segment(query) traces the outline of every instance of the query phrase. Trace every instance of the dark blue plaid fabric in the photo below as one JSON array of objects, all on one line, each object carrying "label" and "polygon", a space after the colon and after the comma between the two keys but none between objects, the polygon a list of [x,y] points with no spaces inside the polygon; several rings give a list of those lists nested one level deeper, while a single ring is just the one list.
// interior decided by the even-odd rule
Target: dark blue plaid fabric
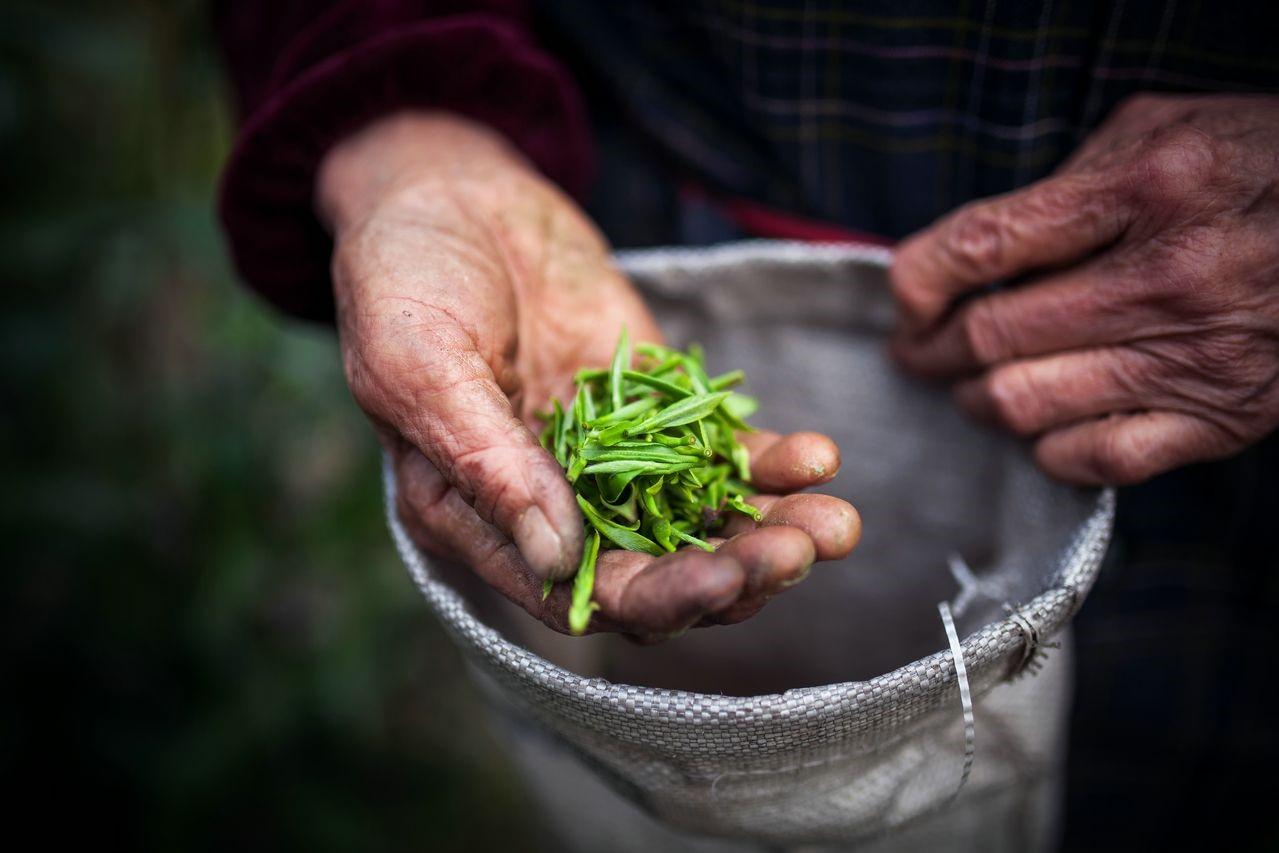
[{"label": "dark blue plaid fabric", "polygon": [[1115,542],[1099,581],[1074,623],[1078,663],[1074,718],[1072,722],[1066,837],[1069,850],[1279,849],[1279,821],[1273,811],[1273,774],[1279,760],[1279,438],[1274,436],[1232,460],[1189,467],[1120,493]]},{"label": "dark blue plaid fabric", "polygon": [[[1279,92],[1277,3],[1126,0],[1115,2],[978,0],[954,4],[923,0],[607,0],[540,0],[541,27],[588,91],[591,113],[605,138],[605,168],[616,168],[609,136],[639,134],[654,175],[679,176],[799,214],[890,237],[902,237],[970,199],[1007,191],[1050,173],[1123,96],[1140,91],[1211,92]],[[632,223],[605,221],[629,244]]]}]

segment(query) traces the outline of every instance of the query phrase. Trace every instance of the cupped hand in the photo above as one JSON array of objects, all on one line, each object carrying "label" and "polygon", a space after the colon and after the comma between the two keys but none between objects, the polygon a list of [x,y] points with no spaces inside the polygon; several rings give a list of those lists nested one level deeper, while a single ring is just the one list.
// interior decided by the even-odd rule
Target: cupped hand
[{"label": "cupped hand", "polygon": [[904,321],[893,350],[904,366],[926,376],[961,378],[954,391],[961,405],[977,416],[1036,439],[1035,454],[1042,468],[1064,480],[1088,484],[1130,484],[1191,462],[1231,455],[1279,426],[1279,99],[1268,97],[1140,97],[1124,103],[1053,176],[1020,191],[967,205],[903,244],[891,274]]},{"label": "cupped hand", "polygon": [[[607,364],[623,325],[634,339],[660,342],[660,333],[641,299],[613,265],[605,242],[581,212],[492,132],[453,116],[403,115],[382,121],[343,142],[327,155],[319,178],[317,207],[334,234],[333,278],[344,364],[352,394],[373,423],[394,464],[401,518],[414,539],[429,552],[467,565],[490,585],[556,630],[567,631],[568,585],[561,584],[543,601],[543,579],[562,580],[575,572],[583,543],[583,522],[563,472],[534,436],[535,416],[554,397],[570,399],[577,370]],[[598,561],[592,630],[619,631],[647,639],[666,637],[692,625],[736,621],[758,610],[769,597],[801,579],[815,560],[841,557],[854,547],[861,527],[855,510],[843,501],[820,495],[779,496],[830,480],[839,468],[838,450],[825,436],[803,433],[785,437],[767,434],[750,436],[755,484],[774,495],[755,498],[769,508],[757,529],[741,529],[714,552],[681,551],[658,558],[626,551],[604,551]]]}]

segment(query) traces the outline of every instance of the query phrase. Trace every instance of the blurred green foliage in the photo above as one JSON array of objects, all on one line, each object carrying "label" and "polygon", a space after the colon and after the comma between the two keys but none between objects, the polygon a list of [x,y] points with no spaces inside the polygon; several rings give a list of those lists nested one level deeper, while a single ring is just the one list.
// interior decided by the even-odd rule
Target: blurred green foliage
[{"label": "blurred green foliage", "polygon": [[213,214],[213,191],[233,128],[204,4],[189,2],[53,4],[7,2],[0,11],[0,155],[2,159],[0,385],[5,463],[0,511],[5,557],[0,761],[21,792],[11,815],[57,802],[65,818],[45,825],[45,843],[69,832],[91,832],[100,845],[144,849],[484,849],[519,834],[525,850],[534,818],[450,646],[397,562],[383,526],[375,443],[344,389],[332,331],[283,320],[232,281]]}]

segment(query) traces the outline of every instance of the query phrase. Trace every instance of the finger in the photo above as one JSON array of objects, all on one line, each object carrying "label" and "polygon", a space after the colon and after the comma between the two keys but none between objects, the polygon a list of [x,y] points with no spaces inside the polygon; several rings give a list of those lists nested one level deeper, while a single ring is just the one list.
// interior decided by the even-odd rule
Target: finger
[{"label": "finger", "polygon": [[[620,631],[648,637],[660,637],[675,633],[732,604],[745,586],[748,576],[731,551],[721,556],[697,550],[679,552],[657,559],[639,552],[612,550],[601,552],[596,564],[596,581],[592,597],[601,607],[589,622],[588,631]],[[534,574],[513,544],[492,525],[482,520],[424,456],[410,448],[395,457],[398,493],[402,509],[411,514],[416,542],[467,565],[487,584],[554,629],[568,634],[567,614],[571,603],[571,583],[557,584],[544,600],[541,580]],[[789,558],[779,552],[770,558],[777,563]]]},{"label": "finger", "polygon": [[956,297],[974,289],[1033,270],[1078,260],[1121,236],[1131,220],[1131,211],[1111,171],[1087,172],[1051,177],[1016,192],[969,204],[906,241],[897,252],[889,275],[905,327],[917,332],[938,322]]},{"label": "finger", "polygon": [[1100,259],[1075,270],[983,296],[964,304],[938,328],[916,336],[900,330],[891,343],[892,354],[904,368],[916,374],[934,377],[957,376],[1015,358],[1045,354],[1070,349],[1127,342],[1140,337],[1177,333],[1182,327],[1158,300],[1146,298],[1147,284],[1109,259]]},{"label": "finger", "polygon": [[798,528],[809,536],[814,546],[816,560],[823,561],[843,558],[851,552],[859,540],[861,532],[861,522],[858,512],[847,502],[828,495],[802,493],[781,497],[769,509],[760,523],[761,527],[784,525]]},{"label": "finger", "polygon": [[407,440],[420,450],[485,521],[492,523],[515,543],[537,575],[559,580],[572,574],[579,559],[583,538],[581,517],[561,468],[516,415],[488,365],[465,332],[446,323],[431,325],[417,319],[417,325],[398,330],[398,336],[414,341],[407,356],[397,355],[394,364],[380,364],[371,372],[378,377],[376,392],[365,392],[362,400],[378,412]]},{"label": "finger", "polygon": [[[599,558],[595,599],[599,604],[601,621],[618,630],[652,639],[668,637],[692,626],[708,614],[728,608],[740,595],[746,580],[745,570],[732,556],[694,549],[680,551],[655,559],[634,552],[612,551],[602,553]],[[635,557],[646,558],[646,564]]]},{"label": "finger", "polygon": [[1218,428],[1194,416],[1164,411],[1154,411],[1128,415],[1116,415],[1050,432],[1041,438],[1035,446],[1035,460],[1045,472],[1067,482],[1085,485],[1131,485],[1185,464],[1219,457],[1230,451]]},{"label": "finger", "polygon": [[[598,557],[593,598],[600,605],[587,630],[621,631],[653,639],[675,634],[713,614],[725,614],[727,621],[739,621],[759,609],[770,596],[802,579],[819,551],[801,525],[828,530],[824,553],[839,555],[837,540],[850,538],[819,509],[826,502],[853,510],[842,501],[818,495],[797,495],[774,519],[766,516],[765,523],[798,522],[790,526],[767,526],[729,541],[710,540],[721,548],[713,555],[692,547],[658,559],[636,552],[608,549]],[[394,457],[401,508],[411,514],[414,526],[430,549],[469,565],[481,579],[557,631],[568,632],[567,613],[571,597],[571,584],[558,584],[543,601],[540,581],[507,538],[478,515],[419,452],[408,448]],[[757,495],[752,501],[770,510],[783,499]],[[740,597],[754,597],[744,608],[733,610]],[[825,499],[796,503],[795,498]]]},{"label": "finger", "polygon": [[795,527],[776,526],[763,528],[735,537],[719,548],[716,552],[734,557],[746,573],[746,582],[740,597],[727,608],[710,616],[710,621],[720,624],[732,624],[754,615],[776,594],[798,583],[807,576],[816,558],[813,542],[807,534]]},{"label": "finger", "polygon": [[[541,581],[529,567],[510,540],[492,525],[482,519],[426,457],[414,448],[404,447],[393,453],[399,514],[415,542],[433,554],[465,564],[488,585],[538,618],[542,617],[544,609],[541,594]],[[567,630],[566,619],[561,630]]]},{"label": "finger", "polygon": [[1050,428],[1105,414],[1149,408],[1157,402],[1150,378],[1157,368],[1149,356],[1127,348],[1100,348],[1008,362],[993,368],[980,377],[956,384],[954,393],[957,403],[975,419],[1026,436],[1036,435]]},{"label": "finger", "polygon": [[[462,561],[460,555],[446,543],[437,540],[423,518],[428,508],[436,505],[450,487],[432,466],[430,478],[418,476],[416,472],[406,469],[399,455],[393,455],[396,481],[396,514],[409,536],[420,548],[435,557],[456,562]],[[430,465],[414,448],[411,452]]]},{"label": "finger", "polygon": [[841,463],[838,447],[829,437],[815,432],[798,432],[783,436],[767,431],[755,433],[742,433],[739,438],[749,451],[752,485],[767,492],[786,493],[828,482],[837,474]]},{"label": "finger", "polygon": [[731,557],[744,569],[746,578],[743,594],[750,596],[772,592],[795,583],[806,573],[816,559],[816,551],[812,539],[799,528],[787,526],[763,527],[735,537],[719,547],[716,552]]}]

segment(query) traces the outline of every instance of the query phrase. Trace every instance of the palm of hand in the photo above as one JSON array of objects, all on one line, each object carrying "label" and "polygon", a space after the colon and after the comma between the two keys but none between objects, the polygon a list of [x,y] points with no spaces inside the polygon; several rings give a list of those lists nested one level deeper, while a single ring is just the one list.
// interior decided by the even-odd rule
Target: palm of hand
[{"label": "palm of hand", "polygon": [[[542,578],[562,578],[574,571],[582,540],[582,523],[563,472],[533,437],[534,415],[554,396],[568,398],[578,369],[607,364],[623,325],[636,340],[660,341],[660,332],[637,293],[612,265],[605,244],[570,202],[539,181],[519,178],[510,185],[485,181],[483,203],[435,184],[405,192],[341,234],[335,244],[334,273],[344,360],[352,393],[373,421],[395,464],[401,517],[417,542],[433,553],[467,565],[491,586],[555,629],[567,630],[568,590],[562,584],[543,602]],[[766,515],[758,527],[744,518],[724,533],[736,534],[713,554],[692,549],[661,557],[609,550],[598,563],[595,598],[601,607],[590,627],[655,639],[696,624],[738,621],[756,612],[768,598],[802,578],[816,559],[835,559],[851,550],[861,529],[855,511],[843,501],[819,495],[778,496],[830,479],[838,469],[838,451],[826,437],[801,433],[783,438],[765,433],[750,438],[756,485],[776,494],[753,498]]]}]

